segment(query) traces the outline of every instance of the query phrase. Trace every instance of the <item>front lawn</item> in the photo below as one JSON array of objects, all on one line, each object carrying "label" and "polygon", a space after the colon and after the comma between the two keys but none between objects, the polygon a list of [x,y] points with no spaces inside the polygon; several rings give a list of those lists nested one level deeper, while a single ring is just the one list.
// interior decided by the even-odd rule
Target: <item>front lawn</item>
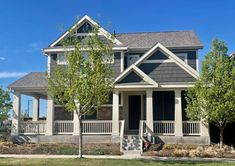
[{"label": "front lawn", "polygon": [[140,166],[144,165],[149,166],[159,166],[163,165],[166,166],[170,165],[177,166],[186,166],[190,165],[199,166],[231,166],[235,164],[234,162],[208,162],[202,161],[204,162],[196,161],[163,161],[143,160],[129,160],[99,159],[26,159],[6,158],[0,158],[0,166],[11,166],[15,165],[20,166],[43,166],[47,165],[52,166],[100,166],[111,166],[109,165],[116,166],[123,166],[121,165],[130,166]]}]

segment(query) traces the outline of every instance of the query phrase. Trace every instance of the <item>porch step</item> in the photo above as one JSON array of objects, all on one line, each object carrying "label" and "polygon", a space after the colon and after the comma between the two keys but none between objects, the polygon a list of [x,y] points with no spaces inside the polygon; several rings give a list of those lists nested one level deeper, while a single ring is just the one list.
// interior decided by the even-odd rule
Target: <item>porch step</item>
[{"label": "porch step", "polygon": [[141,140],[140,140],[138,135],[124,135],[122,144],[122,148],[124,153],[128,153],[126,152],[131,153],[138,152],[138,154],[141,150]]}]

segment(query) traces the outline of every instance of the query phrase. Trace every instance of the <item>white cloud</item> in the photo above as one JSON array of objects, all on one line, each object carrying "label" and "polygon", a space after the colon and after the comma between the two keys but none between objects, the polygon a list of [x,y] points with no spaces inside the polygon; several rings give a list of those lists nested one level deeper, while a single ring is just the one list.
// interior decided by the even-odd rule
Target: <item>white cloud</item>
[{"label": "white cloud", "polygon": [[5,60],[5,58],[4,57],[0,57],[0,60]]},{"label": "white cloud", "polygon": [[26,72],[0,72],[0,79],[5,78],[10,78],[21,77],[27,74]]}]

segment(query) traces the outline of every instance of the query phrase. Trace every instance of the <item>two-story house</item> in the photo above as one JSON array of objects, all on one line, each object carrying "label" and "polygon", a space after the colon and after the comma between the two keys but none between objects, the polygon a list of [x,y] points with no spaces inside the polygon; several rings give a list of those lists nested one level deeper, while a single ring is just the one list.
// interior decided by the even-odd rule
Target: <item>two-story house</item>
[{"label": "two-story house", "polygon": [[[199,121],[189,121],[185,112],[186,102],[184,94],[186,89],[193,86],[199,75],[198,50],[204,48],[194,31],[145,32],[129,33],[116,33],[112,39],[111,34],[101,27],[99,27],[99,36],[105,40],[110,40],[114,43],[113,48],[113,62],[110,64],[115,73],[115,87],[110,102],[97,111],[91,116],[84,117],[83,126],[83,132],[87,142],[119,142],[123,135],[138,135],[142,137],[145,133],[149,133],[166,143],[210,144],[208,128]],[[14,113],[12,121],[13,125],[12,135],[19,136],[25,136],[37,142],[76,142],[78,134],[78,120],[75,113],[68,113],[61,105],[56,105],[47,93],[47,85],[46,74],[42,72],[32,72],[9,85],[14,94]],[[67,65],[66,60],[65,49],[61,44],[61,40],[67,37],[69,30],[44,49],[42,53],[48,58],[47,71],[49,74],[58,65]],[[33,115],[32,120],[25,121],[20,118],[20,112],[21,94],[28,95],[33,97]],[[73,35],[84,36],[89,35],[86,29],[98,24],[88,16],[84,16],[75,24],[71,28],[77,32]],[[46,120],[39,119],[39,98],[47,99],[47,113]],[[73,46],[66,49],[73,50]]]}]

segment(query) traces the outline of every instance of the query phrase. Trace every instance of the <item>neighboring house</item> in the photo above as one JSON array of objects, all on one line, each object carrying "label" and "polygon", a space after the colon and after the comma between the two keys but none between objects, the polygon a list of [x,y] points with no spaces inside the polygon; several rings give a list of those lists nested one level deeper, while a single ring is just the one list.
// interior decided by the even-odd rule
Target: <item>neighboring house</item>
[{"label": "neighboring house", "polygon": [[[193,86],[199,75],[198,70],[198,50],[204,48],[194,31],[147,32],[125,33],[115,34],[115,39],[109,37],[112,35],[100,26],[99,31],[100,37],[105,40],[109,39],[114,41],[113,52],[113,62],[111,66],[115,73],[115,88],[113,92],[112,98],[109,103],[105,105],[91,116],[84,117],[83,126],[83,132],[86,137],[85,142],[119,142],[123,135],[140,135],[141,137],[147,133],[154,135],[166,143],[210,144],[208,128],[199,121],[189,121],[185,114],[186,101],[184,95],[186,89]],[[47,95],[47,87],[46,74],[41,72],[33,72],[21,78],[10,85],[9,88],[14,91],[14,103],[13,130],[12,135],[33,135],[37,142],[76,142],[78,133],[77,122],[76,115],[66,112],[63,106],[53,104],[53,100]],[[61,40],[68,35],[68,31],[43,50],[44,55],[48,58],[48,73],[52,72],[56,65],[66,65],[65,48],[60,44]],[[20,94],[28,95],[34,97],[32,121],[20,121]],[[79,37],[87,37],[87,32],[83,27],[91,27],[98,24],[87,16],[85,16],[71,28],[76,28],[76,35]],[[39,120],[39,98],[47,99],[47,115],[46,120]],[[132,139],[132,137],[127,137],[127,139]],[[74,50],[71,46],[69,49]]]}]

